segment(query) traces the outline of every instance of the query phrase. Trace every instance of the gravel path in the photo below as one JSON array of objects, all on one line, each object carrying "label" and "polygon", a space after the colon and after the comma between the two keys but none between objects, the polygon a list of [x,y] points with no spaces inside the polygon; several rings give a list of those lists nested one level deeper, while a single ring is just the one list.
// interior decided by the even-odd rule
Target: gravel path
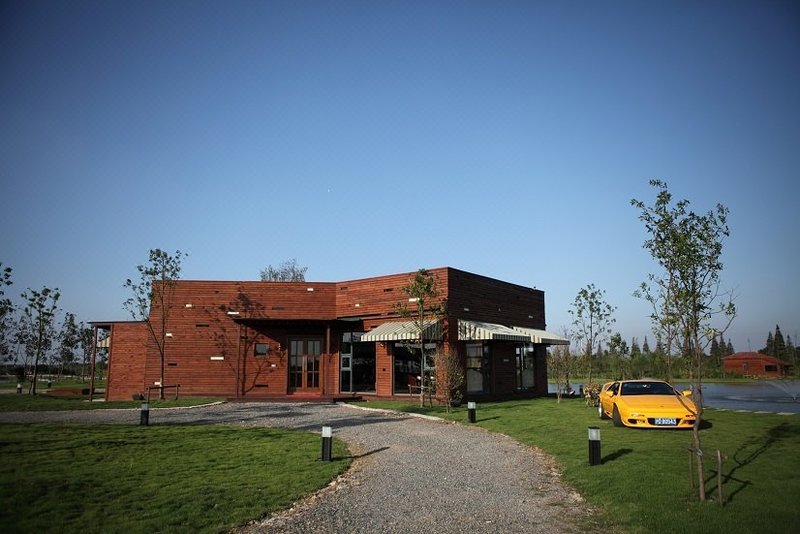
[{"label": "gravel path", "polygon": [[[232,403],[197,408],[150,410],[150,424],[186,423],[213,424],[224,423],[288,427],[318,432],[322,424],[334,427],[334,435],[348,442],[355,459],[351,470],[328,487],[283,513],[238,529],[240,533],[273,532],[297,533],[322,532],[352,533],[403,532],[471,533],[476,532],[586,532],[593,514],[578,495],[564,486],[548,457],[509,438],[473,427],[388,412],[368,411],[349,406],[309,404]],[[0,413],[0,422],[58,421],[62,422],[139,423],[139,410],[96,410],[92,411]]]}]

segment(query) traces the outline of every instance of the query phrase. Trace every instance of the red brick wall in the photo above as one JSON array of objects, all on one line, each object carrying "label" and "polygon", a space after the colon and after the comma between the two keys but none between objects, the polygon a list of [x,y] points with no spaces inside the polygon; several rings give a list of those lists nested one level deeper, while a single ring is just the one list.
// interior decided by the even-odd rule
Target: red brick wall
[{"label": "red brick wall", "polygon": [[108,370],[106,393],[106,400],[131,400],[133,395],[144,392],[145,349],[147,333],[145,323],[113,323],[111,329],[111,345],[108,357]]}]

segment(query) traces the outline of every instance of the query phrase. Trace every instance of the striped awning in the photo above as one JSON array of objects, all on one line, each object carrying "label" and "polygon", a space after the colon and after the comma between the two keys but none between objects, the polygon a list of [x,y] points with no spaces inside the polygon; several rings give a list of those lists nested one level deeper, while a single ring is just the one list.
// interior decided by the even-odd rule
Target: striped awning
[{"label": "striped awning", "polygon": [[[419,331],[418,324],[414,321],[395,321],[381,324],[377,327],[363,334],[360,339],[361,342],[396,341],[413,341],[419,339]],[[438,340],[442,338],[442,330],[441,321],[437,320],[425,320],[424,326],[423,336],[425,340]]]},{"label": "striped awning", "polygon": [[535,344],[558,345],[569,345],[570,341],[564,337],[544,330],[513,326],[512,329],[530,336],[530,341]]},{"label": "striped awning", "polygon": [[500,340],[506,341],[529,342],[530,336],[499,324],[476,321],[464,320],[458,319],[458,341],[467,341]]}]

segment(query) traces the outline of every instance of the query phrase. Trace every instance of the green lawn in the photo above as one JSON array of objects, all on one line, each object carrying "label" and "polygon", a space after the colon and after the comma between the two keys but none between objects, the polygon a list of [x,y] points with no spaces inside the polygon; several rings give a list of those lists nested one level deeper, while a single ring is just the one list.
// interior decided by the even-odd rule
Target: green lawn
[{"label": "green lawn", "polygon": [[[88,402],[88,396],[52,395],[42,394],[36,395],[20,394],[1,394],[0,399],[0,412],[19,411],[46,411],[79,410],[125,408],[141,408],[142,401],[116,401],[106,402],[95,396],[95,402]],[[218,398],[206,397],[184,397],[176,400],[172,399],[166,399],[162,401],[151,399],[148,405],[152,408],[193,406],[223,400]]]},{"label": "green lawn", "polygon": [[[800,415],[786,416],[706,410],[707,428],[701,431],[705,451],[708,496],[714,501],[700,503],[690,485],[688,446],[692,435],[686,431],[615,428],[609,421],[598,421],[596,408],[587,408],[583,399],[563,399],[559,405],[552,397],[530,400],[478,404],[477,424],[487,429],[508,435],[522,442],[537,446],[556,458],[563,470],[564,479],[575,488],[591,503],[605,509],[609,521],[617,523],[630,532],[694,532],[779,533],[800,532]],[[421,409],[413,403],[369,402],[368,406],[426,413],[467,423],[467,411],[463,406],[448,415],[439,407]],[[588,466],[588,426],[601,427],[603,465]],[[728,457],[722,468],[725,506],[720,508],[717,501],[715,456],[717,448]]]},{"label": "green lawn", "polygon": [[60,425],[51,424],[17,425],[0,425],[0,503],[0,524],[4,532],[28,532],[53,531],[98,533],[131,532],[220,532],[286,507],[299,498],[325,485],[348,467],[350,460],[345,444],[334,439],[333,462],[320,462],[320,437],[315,434],[276,429],[215,425],[194,426]]}]

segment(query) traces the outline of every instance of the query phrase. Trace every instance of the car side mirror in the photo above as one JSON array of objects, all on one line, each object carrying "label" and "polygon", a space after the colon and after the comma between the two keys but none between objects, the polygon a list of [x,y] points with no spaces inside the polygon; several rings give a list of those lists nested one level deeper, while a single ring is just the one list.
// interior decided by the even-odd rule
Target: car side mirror
[{"label": "car side mirror", "polygon": [[614,392],[610,389],[605,391],[605,395],[609,397],[613,397],[614,396]]}]

